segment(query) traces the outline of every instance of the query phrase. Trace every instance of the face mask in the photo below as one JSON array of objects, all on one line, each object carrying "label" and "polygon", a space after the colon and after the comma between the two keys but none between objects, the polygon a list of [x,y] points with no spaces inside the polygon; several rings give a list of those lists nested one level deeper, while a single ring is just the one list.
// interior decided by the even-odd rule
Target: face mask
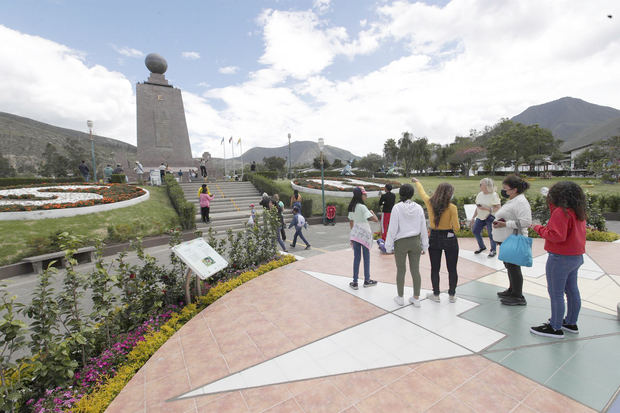
[{"label": "face mask", "polygon": [[501,192],[501,196],[505,198],[508,198],[509,196],[507,192],[505,191],[507,190],[502,189]]}]

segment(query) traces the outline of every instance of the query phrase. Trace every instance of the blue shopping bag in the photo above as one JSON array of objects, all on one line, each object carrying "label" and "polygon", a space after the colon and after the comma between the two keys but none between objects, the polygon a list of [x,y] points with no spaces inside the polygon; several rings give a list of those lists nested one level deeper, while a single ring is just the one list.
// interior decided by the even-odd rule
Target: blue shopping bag
[{"label": "blue shopping bag", "polygon": [[525,267],[532,267],[532,239],[526,236],[519,234],[510,234],[504,242],[501,243],[498,258],[502,261]]}]

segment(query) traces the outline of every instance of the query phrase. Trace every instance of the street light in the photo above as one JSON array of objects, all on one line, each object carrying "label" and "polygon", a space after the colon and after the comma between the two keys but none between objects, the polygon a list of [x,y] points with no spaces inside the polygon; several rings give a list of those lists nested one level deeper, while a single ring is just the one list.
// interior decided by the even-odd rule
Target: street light
[{"label": "street light", "polygon": [[93,182],[97,182],[96,167],[95,159],[94,142],[93,133],[92,135],[93,121],[91,120],[87,120],[87,126],[89,129],[90,133],[91,147],[92,159],[93,175],[94,179]]},{"label": "street light", "polygon": [[325,196],[324,195],[324,162],[323,153],[324,145],[324,141],[323,137],[318,139],[318,144],[320,152],[321,175],[321,181],[322,203],[322,207],[323,213],[322,220],[324,226],[326,223]]},{"label": "street light", "polygon": [[291,176],[291,135],[292,134],[288,133],[288,174],[287,176],[290,180]]}]

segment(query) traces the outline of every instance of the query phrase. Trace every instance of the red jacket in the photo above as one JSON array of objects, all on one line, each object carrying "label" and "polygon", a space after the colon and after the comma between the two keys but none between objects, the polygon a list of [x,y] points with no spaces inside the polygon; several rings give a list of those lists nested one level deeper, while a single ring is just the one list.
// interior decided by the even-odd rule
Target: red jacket
[{"label": "red jacket", "polygon": [[544,249],[551,253],[562,255],[580,255],[585,253],[586,229],[586,222],[578,220],[573,210],[569,209],[565,210],[550,204],[551,216],[546,226],[536,224],[533,228],[545,241]]}]

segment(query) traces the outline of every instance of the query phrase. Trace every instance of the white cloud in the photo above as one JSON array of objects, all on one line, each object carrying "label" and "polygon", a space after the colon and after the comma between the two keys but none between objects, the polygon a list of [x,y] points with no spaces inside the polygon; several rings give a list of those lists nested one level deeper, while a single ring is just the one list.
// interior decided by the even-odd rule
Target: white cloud
[{"label": "white cloud", "polygon": [[185,59],[191,60],[195,60],[200,59],[200,55],[198,52],[192,51],[186,51],[181,53],[182,57]]},{"label": "white cloud", "polygon": [[112,137],[135,144],[135,98],[132,85],[124,75],[107,69],[99,65],[89,66],[85,64],[83,54],[61,44],[35,36],[27,35],[0,25],[0,77],[5,81],[0,94],[0,111],[11,113],[59,126],[77,130],[86,131],[86,119],[95,121],[95,133]]},{"label": "white cloud", "polygon": [[237,66],[224,66],[226,67],[221,67],[218,69],[219,73],[224,74],[234,74],[238,72],[239,71],[239,67]]},{"label": "white cloud", "polygon": [[331,0],[314,0],[313,4],[313,8],[317,9],[320,13],[324,13],[328,11],[330,7]]},{"label": "white cloud", "polygon": [[144,53],[141,51],[133,48],[127,47],[119,47],[115,45],[112,45],[113,49],[118,53],[124,56],[132,58],[136,58],[143,57]]}]

